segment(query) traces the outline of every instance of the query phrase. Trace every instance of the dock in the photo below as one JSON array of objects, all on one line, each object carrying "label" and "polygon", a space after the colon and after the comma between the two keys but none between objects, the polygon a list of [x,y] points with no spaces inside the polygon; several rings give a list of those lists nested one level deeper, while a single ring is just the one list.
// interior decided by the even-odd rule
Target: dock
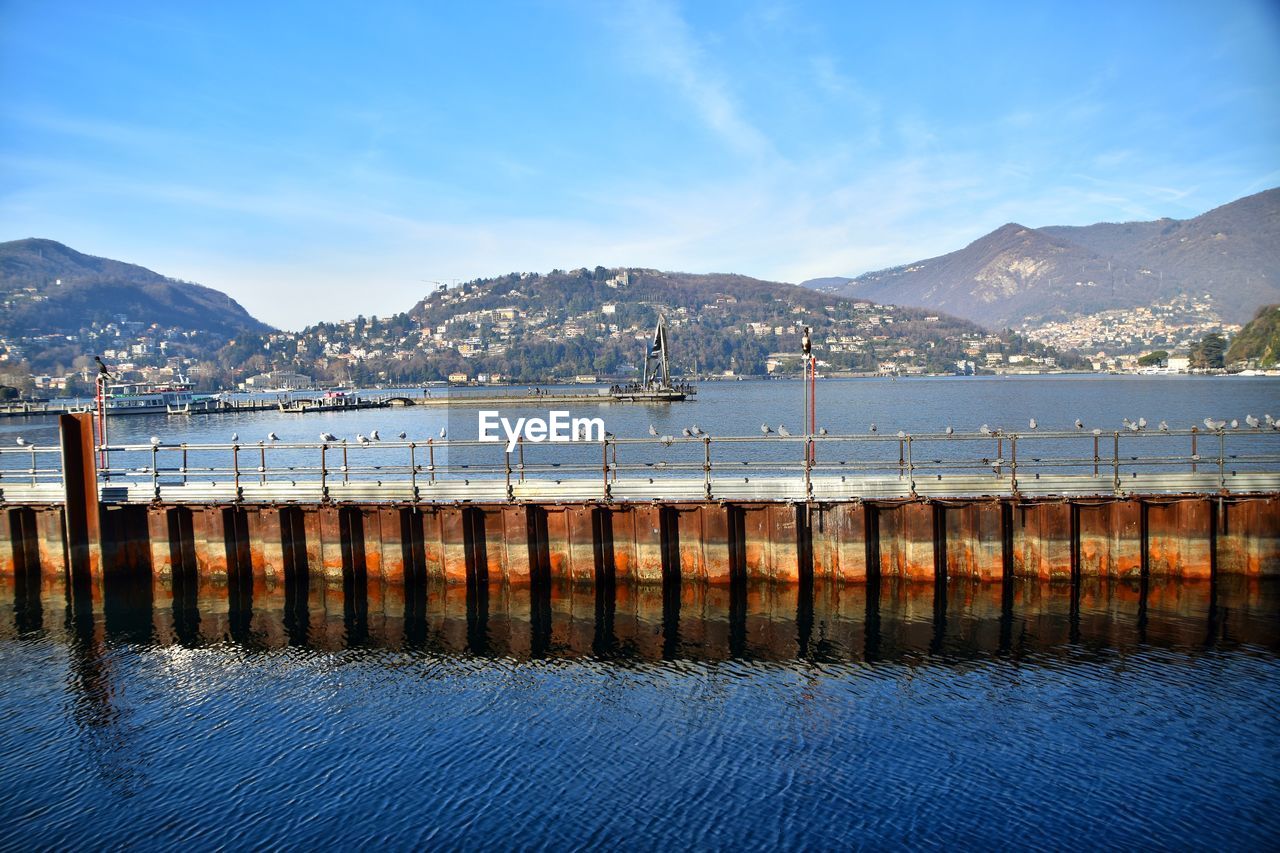
[{"label": "dock", "polygon": [[958,437],[939,435],[609,439],[572,448],[580,456],[560,461],[535,459],[545,445],[516,448],[473,441],[389,442],[373,449],[345,444],[95,446],[88,415],[63,417],[61,447],[0,450],[0,572],[95,589],[127,579],[162,585],[294,585],[301,595],[378,584],[521,588],[552,583],[733,586],[758,581],[788,584],[969,583],[1006,585],[1027,579],[1078,586],[1092,578],[1147,585],[1172,580],[1215,583],[1220,576],[1280,576],[1280,430],[1188,431],[1146,435],[1054,433]]}]

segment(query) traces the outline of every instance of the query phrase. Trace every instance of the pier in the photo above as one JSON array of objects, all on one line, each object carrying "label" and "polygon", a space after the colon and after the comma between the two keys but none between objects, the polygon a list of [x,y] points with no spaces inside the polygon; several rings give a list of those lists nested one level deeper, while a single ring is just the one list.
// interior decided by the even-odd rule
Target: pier
[{"label": "pier", "polygon": [[371,584],[523,588],[550,584],[732,587],[749,582],[871,584],[886,582],[1011,584],[1023,578],[1078,586],[1093,579],[1149,584],[1171,579],[1213,582],[1221,576],[1265,577],[1280,574],[1280,432],[1267,430],[1125,434],[1038,433],[1029,435],[614,439],[556,447],[459,441],[388,442],[372,448],[345,444],[95,446],[88,415],[63,416],[61,447],[0,450],[0,572],[44,583],[84,584],[91,588],[142,578],[170,590],[184,584],[223,590],[294,586],[306,595],[364,595]]}]

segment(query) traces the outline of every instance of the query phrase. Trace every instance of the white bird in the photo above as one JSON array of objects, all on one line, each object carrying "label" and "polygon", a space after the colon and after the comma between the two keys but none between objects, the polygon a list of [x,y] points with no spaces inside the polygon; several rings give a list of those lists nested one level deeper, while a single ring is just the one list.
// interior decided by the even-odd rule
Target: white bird
[{"label": "white bird", "polygon": [[1037,421],[1034,417],[1029,420],[1029,428],[1033,431],[1037,429],[1038,425]]},{"label": "white bird", "polygon": [[279,440],[279,438],[275,432],[269,432],[267,439],[271,442],[275,442]]},{"label": "white bird", "polygon": [[361,446],[366,447],[370,445],[370,439],[362,434],[357,434],[356,438],[357,442],[361,444]]},{"label": "white bird", "polygon": [[905,432],[903,430],[899,430],[897,434],[897,437],[901,439],[905,438],[906,436]]},{"label": "white bird", "polygon": [[405,431],[402,431],[398,434],[398,438],[402,440],[407,438],[407,434]]},{"label": "white bird", "polygon": [[979,432],[984,435],[991,435],[992,431],[988,425],[984,423],[980,428]]},{"label": "white bird", "polygon": [[1250,428],[1257,429],[1261,423],[1258,418],[1257,418],[1251,414],[1247,414],[1245,420],[1246,423]]},{"label": "white bird", "polygon": [[1095,436],[1100,436],[1102,432],[1103,431],[1099,428],[1094,428],[1091,433]]},{"label": "white bird", "polygon": [[377,429],[372,429],[369,435],[370,440],[375,441],[380,441],[381,439],[379,433]]},{"label": "white bird", "polygon": [[1139,424],[1134,422],[1129,422],[1125,425],[1129,431],[1138,432],[1141,428]]},{"label": "white bird", "polygon": [[690,428],[686,427],[682,429],[682,434],[686,437],[692,437],[693,434]]},{"label": "white bird", "polygon": [[29,445],[29,442],[20,436],[16,438],[16,443],[20,446],[24,447]]},{"label": "white bird", "polygon": [[828,434],[828,430],[824,427],[820,427],[819,430],[819,435],[822,436],[827,436]]},{"label": "white bird", "polygon": [[1077,430],[1081,430],[1085,427],[1081,419],[1077,418],[1074,423]]},{"label": "white bird", "polygon": [[161,439],[157,436],[151,436],[150,442],[153,447],[158,447],[161,443]]},{"label": "white bird", "polygon": [[701,436],[705,434],[703,430],[696,424],[694,424],[691,429],[695,436]]},{"label": "white bird", "polygon": [[777,431],[779,436],[786,437],[790,437],[791,434],[784,424],[780,424]]},{"label": "white bird", "polygon": [[1162,432],[1168,432],[1169,428],[1166,421],[1162,420],[1158,425],[1158,429]]},{"label": "white bird", "polygon": [[659,434],[654,425],[651,423],[648,428],[649,434],[654,437],[657,437]]},{"label": "white bird", "polygon": [[1122,424],[1125,429],[1128,430],[1136,426],[1125,416],[1122,420]]},{"label": "white bird", "polygon": [[445,427],[441,427],[439,432],[439,436],[442,440],[446,438],[447,431]]},{"label": "white bird", "polygon": [[237,432],[233,432],[231,439],[231,443],[235,443],[239,442],[239,437]]},{"label": "white bird", "polygon": [[950,436],[953,435],[954,431],[953,427],[949,426],[947,426],[945,430],[946,435]]},{"label": "white bird", "polygon": [[1139,428],[1144,429],[1148,426],[1148,422],[1145,418],[1140,416],[1137,422]]},{"label": "white bird", "polygon": [[1268,413],[1264,415],[1264,422],[1268,427],[1273,426],[1276,422],[1274,417]]},{"label": "white bird", "polygon": [[320,433],[320,440],[325,443],[330,443],[335,442],[338,440],[336,436],[328,432]]},{"label": "white bird", "polygon": [[1212,430],[1215,428],[1213,419],[1211,417],[1207,417],[1202,421],[1207,429]]},{"label": "white bird", "polygon": [[674,438],[670,435],[664,435],[660,439],[664,445],[669,447],[673,444]]},{"label": "white bird", "polygon": [[1231,423],[1231,427],[1233,430],[1239,428],[1239,423],[1238,419],[1232,419]]},{"label": "white bird", "polygon": [[869,430],[872,434],[877,432],[877,426],[874,422],[870,424],[870,426]]},{"label": "white bird", "polygon": [[767,435],[772,434],[772,428],[767,424],[761,424],[761,430],[762,434]]}]

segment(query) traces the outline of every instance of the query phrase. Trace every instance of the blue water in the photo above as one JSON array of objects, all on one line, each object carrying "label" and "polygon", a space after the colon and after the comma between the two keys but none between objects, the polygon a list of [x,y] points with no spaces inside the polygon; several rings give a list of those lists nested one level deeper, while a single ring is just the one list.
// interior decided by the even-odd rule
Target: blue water
[{"label": "blue water", "polygon": [[[854,847],[1272,849],[1280,829],[1280,594],[1274,583],[1083,588],[1021,585],[1013,596],[953,581],[943,602],[930,587],[843,588],[753,590],[739,601],[728,591],[684,587],[677,602],[653,590],[618,589],[614,600],[581,590],[556,590],[541,604],[526,590],[494,589],[482,604],[459,589],[327,603],[331,612],[264,594],[247,609],[231,608],[225,590],[201,589],[197,610],[179,608],[161,592],[128,601],[68,602],[61,589],[22,590],[0,581],[0,849],[97,848],[246,848],[825,849]],[[983,422],[1011,427],[1034,415],[1044,428],[1068,427],[1076,416],[1114,430],[1125,415],[1187,427],[1206,417],[1280,414],[1280,387],[1273,379],[1044,379],[857,380],[823,385],[819,420],[835,429],[975,430]],[[119,419],[114,440],[226,441],[231,431],[309,440],[317,433],[462,431],[473,415],[408,409],[301,417],[264,414]],[[796,383],[705,384],[696,403],[659,407],[607,407],[609,429],[622,437],[695,423],[719,433],[758,431],[760,421],[800,423]],[[7,420],[0,433],[52,443],[51,422]]]},{"label": "blue water", "polygon": [[1279,611],[1275,587],[1234,585],[1212,602],[1204,585],[1142,603],[1136,588],[1091,588],[1073,608],[1068,591],[1030,586],[1003,612],[997,590],[959,589],[941,617],[925,590],[886,588],[870,610],[864,589],[820,590],[810,611],[793,590],[755,593],[736,610],[718,593],[687,592],[674,620],[658,600],[620,592],[617,607],[601,613],[591,593],[556,591],[544,623],[528,609],[528,591],[497,595],[478,618],[461,593],[434,591],[416,618],[391,605],[376,613],[291,613],[272,599],[250,612],[115,609],[76,617],[57,596],[15,610],[11,589],[0,612],[0,750],[0,848],[269,848],[430,847],[783,849],[911,846],[1058,849],[1063,847],[1267,849],[1280,829]]}]

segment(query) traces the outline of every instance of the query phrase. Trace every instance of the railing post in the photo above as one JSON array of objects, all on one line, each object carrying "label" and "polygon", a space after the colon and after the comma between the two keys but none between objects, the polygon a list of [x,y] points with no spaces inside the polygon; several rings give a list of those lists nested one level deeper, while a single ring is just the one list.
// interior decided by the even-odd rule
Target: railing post
[{"label": "railing post", "polygon": [[1225,490],[1225,474],[1224,470],[1225,454],[1225,431],[1219,429],[1219,445],[1218,460],[1219,490]]},{"label": "railing post", "polygon": [[997,440],[996,475],[998,479],[1002,475],[1003,465],[1003,436],[998,434]]},{"label": "railing post", "polygon": [[1119,450],[1119,442],[1120,434],[1117,430],[1113,435],[1113,488],[1116,493],[1120,493]]},{"label": "railing post", "polygon": [[1095,478],[1099,475],[1100,451],[1100,436],[1096,434],[1093,437],[1093,474]]},{"label": "railing post", "polygon": [[519,480],[523,485],[525,479],[525,469],[524,450],[523,435],[517,437],[518,460]]},{"label": "railing post", "polygon": [[266,485],[265,446],[261,441],[259,442],[260,456],[259,472],[260,474],[260,485]]},{"label": "railing post", "polygon": [[610,500],[611,496],[610,479],[609,454],[609,442],[607,436],[603,438],[602,447],[602,465],[603,487],[603,496],[606,501]]},{"label": "railing post", "polygon": [[418,496],[417,475],[418,471],[418,467],[416,463],[416,443],[409,442],[411,485],[413,499],[417,502]]},{"label": "railing post", "polygon": [[1018,493],[1017,470],[1017,435],[1013,433],[1010,437],[1011,459],[1011,494],[1016,497]]},{"label": "railing post", "polygon": [[429,459],[428,463],[429,483],[434,486],[435,482],[434,442],[434,438],[429,438],[428,443]]},{"label": "railing post", "polygon": [[906,453],[908,476],[909,488],[910,494],[914,497],[916,493],[914,477],[913,449],[912,447],[913,439],[911,435],[907,435],[905,440],[906,444]]},{"label": "railing post", "polygon": [[185,486],[188,481],[188,448],[185,442],[182,445],[182,465],[181,469],[182,475],[182,481]]},{"label": "railing post", "polygon": [[160,489],[158,479],[158,455],[159,447],[156,445],[152,445],[152,462],[151,467],[153,500],[159,503],[160,495]]},{"label": "railing post", "polygon": [[511,455],[510,451],[504,448],[505,486],[506,496],[508,501],[514,500],[514,494],[511,479],[512,468],[511,463]]},{"label": "railing post", "polygon": [[902,479],[904,474],[904,442],[902,438],[899,438],[899,479]]},{"label": "railing post", "polygon": [[342,472],[344,485],[349,484],[348,469],[349,471],[348,456],[348,446],[345,439],[343,439],[342,446]]},{"label": "railing post", "polygon": [[704,492],[705,496],[709,501],[712,497],[711,476],[710,436],[704,436],[704,463],[703,467],[704,473]]},{"label": "railing post", "polygon": [[328,501],[327,470],[327,443],[322,443],[321,448],[321,477],[322,499]]},{"label": "railing post", "polygon": [[1191,469],[1192,473],[1197,473],[1198,439],[1198,427],[1193,426],[1191,429]]},{"label": "railing post", "polygon": [[232,447],[233,453],[233,468],[235,499],[237,503],[241,500],[240,480],[240,469],[238,457],[239,447],[238,443],[233,443]]}]

